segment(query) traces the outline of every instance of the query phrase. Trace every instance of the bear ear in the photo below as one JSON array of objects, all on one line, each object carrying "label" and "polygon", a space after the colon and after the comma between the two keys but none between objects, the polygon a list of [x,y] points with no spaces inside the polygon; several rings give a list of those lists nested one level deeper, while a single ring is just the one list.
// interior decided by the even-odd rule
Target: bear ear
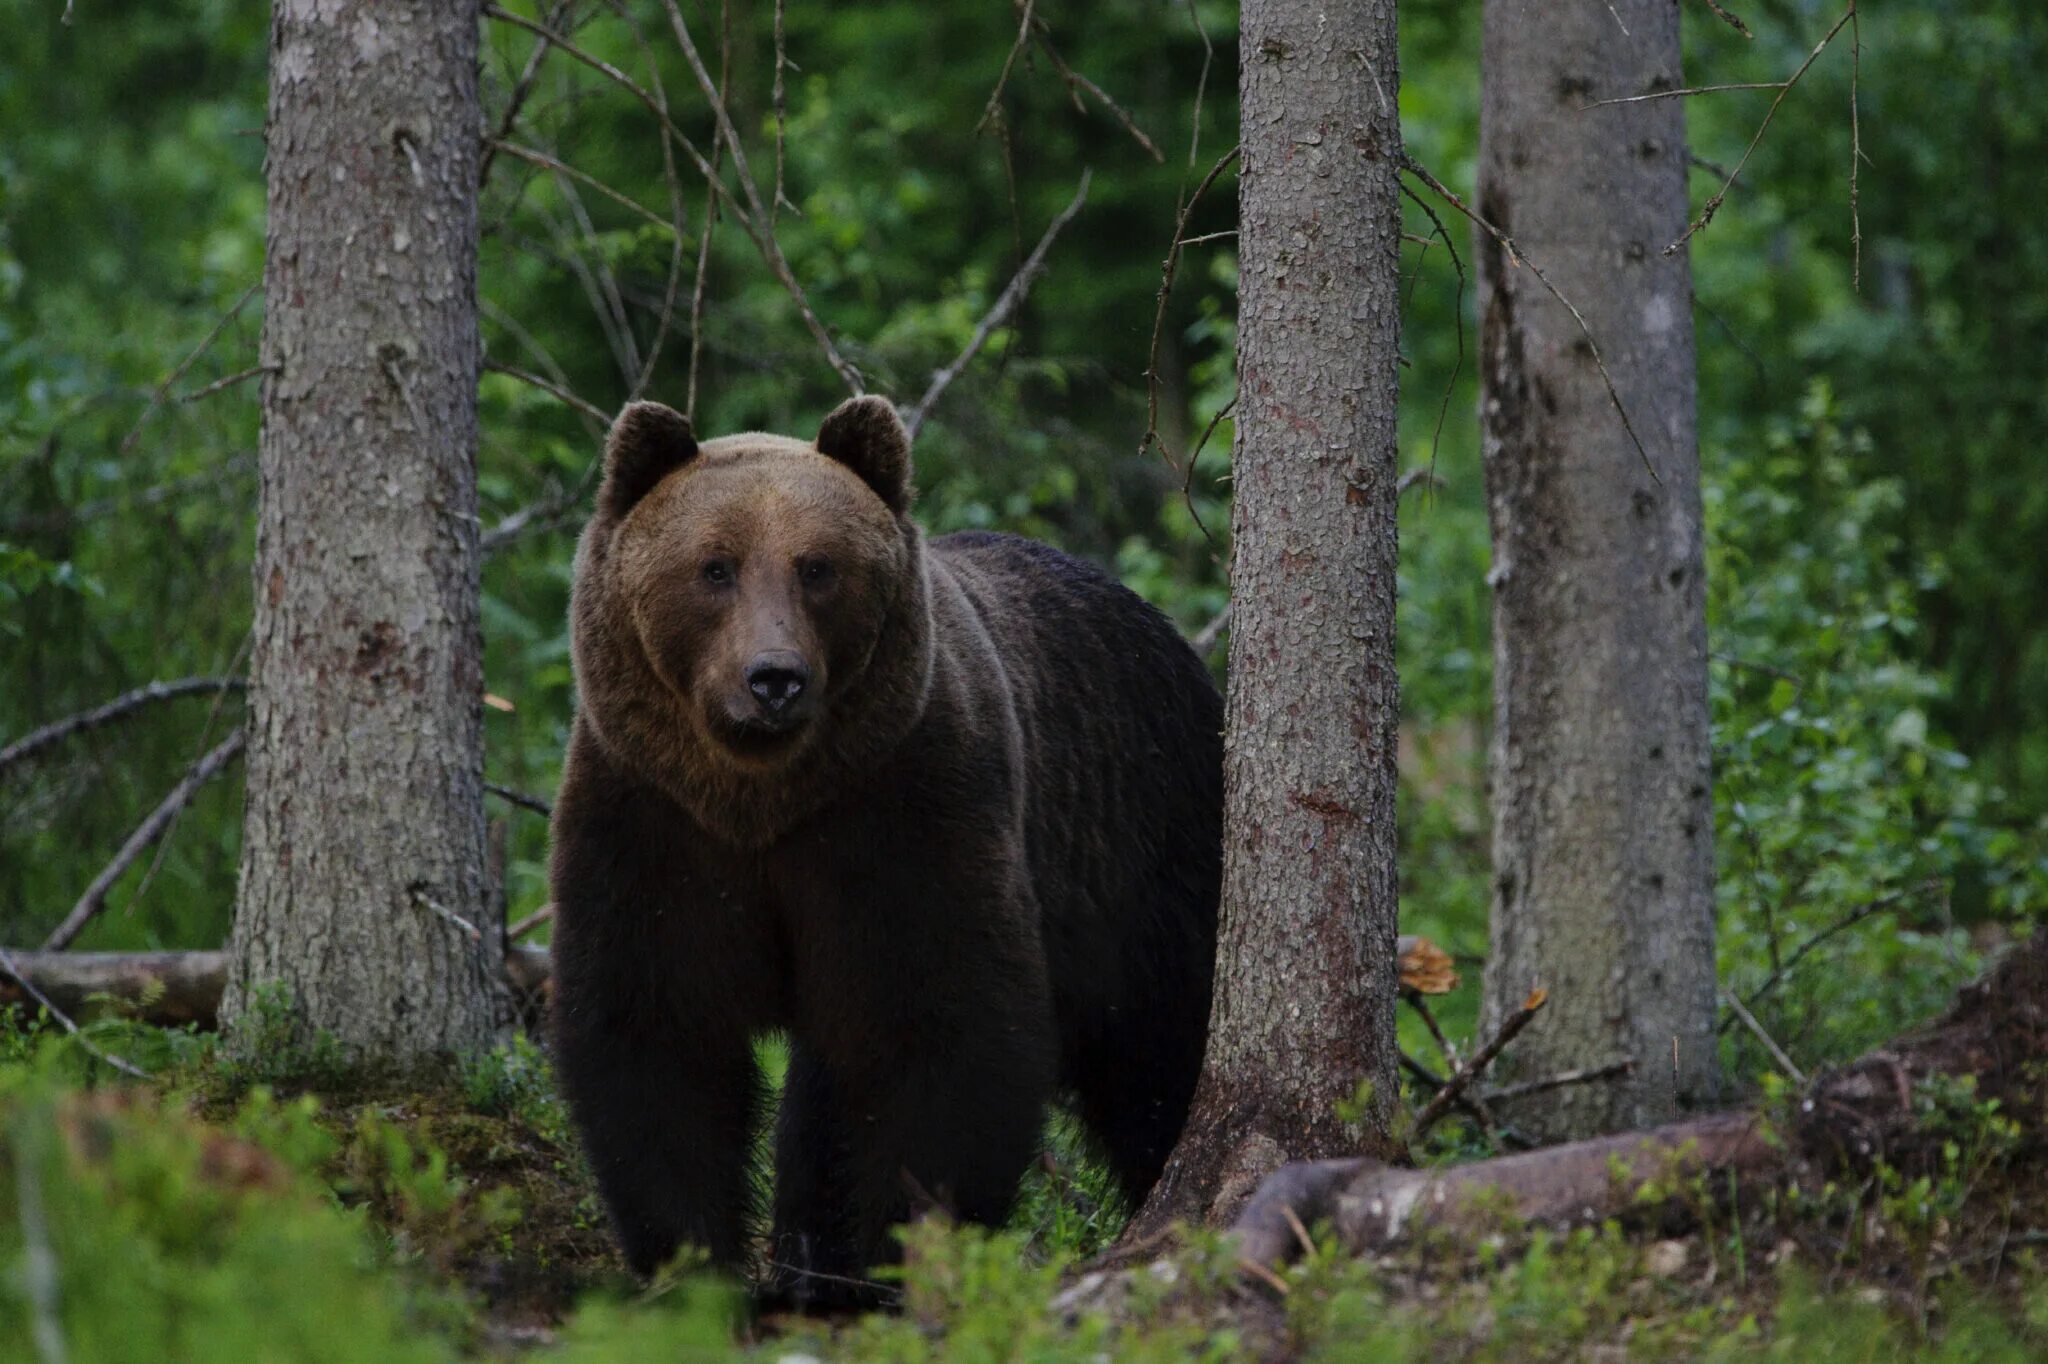
[{"label": "bear ear", "polygon": [[688,418],[663,404],[642,401],[629,404],[616,419],[606,440],[603,485],[599,496],[601,508],[621,518],[668,474],[695,457],[698,447]]},{"label": "bear ear", "polygon": [[844,401],[824,419],[815,444],[821,453],[849,467],[866,482],[895,514],[906,512],[911,502],[911,440],[891,401],[873,394]]}]

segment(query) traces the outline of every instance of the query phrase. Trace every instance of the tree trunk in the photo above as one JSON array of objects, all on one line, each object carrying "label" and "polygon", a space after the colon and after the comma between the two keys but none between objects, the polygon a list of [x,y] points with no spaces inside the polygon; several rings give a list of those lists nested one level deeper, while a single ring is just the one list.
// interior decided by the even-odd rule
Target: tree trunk
[{"label": "tree trunk", "polygon": [[[1189,1122],[1166,1173],[1129,1235],[1139,1239],[1176,1218],[1226,1220],[1263,1175],[1284,1161],[1385,1150],[1396,1086],[1394,808],[1398,692],[1394,656],[1399,207],[1396,0],[1247,0],[1241,18],[1243,160],[1240,183],[1239,398],[1236,417],[1230,670],[1226,718],[1226,840],[1216,990],[1205,1068]],[[1338,1116],[1364,1085],[1371,1089],[1361,1114]]]},{"label": "tree trunk", "polygon": [[479,359],[475,288],[479,148],[478,15],[474,0],[402,0],[377,6],[276,0],[268,142],[269,226],[261,479],[244,850],[224,1016],[246,1018],[258,988],[281,982],[301,1030],[328,1029],[359,1059],[409,1067],[489,1044],[503,1015],[500,931],[485,916],[475,392]]},{"label": "tree trunk", "polygon": [[1494,554],[1494,904],[1483,1016],[1490,1029],[1539,985],[1550,990],[1549,1006],[1505,1061],[1503,1081],[1634,1057],[1633,1073],[1524,1100],[1509,1112],[1516,1125],[1553,1138],[1656,1125],[1716,1094],[1713,859],[1702,544],[1690,274],[1686,253],[1663,254],[1687,226],[1684,101],[1666,100],[1587,109],[1588,103],[1680,86],[1680,13],[1668,0],[1561,6],[1537,0],[1485,0],[1479,207],[1583,313],[1648,455],[1638,450],[1608,394],[1591,346],[1567,310],[1485,233],[1479,234],[1483,440]]}]

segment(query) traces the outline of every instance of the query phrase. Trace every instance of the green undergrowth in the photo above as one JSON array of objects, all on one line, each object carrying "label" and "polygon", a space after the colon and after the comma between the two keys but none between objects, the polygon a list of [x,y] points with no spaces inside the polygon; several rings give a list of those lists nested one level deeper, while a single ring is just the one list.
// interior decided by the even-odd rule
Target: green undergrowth
[{"label": "green undergrowth", "polygon": [[[442,1087],[421,1091],[327,1068],[319,1048],[284,1048],[266,1060],[268,1081],[216,1053],[211,1038],[103,1018],[77,1037],[0,1016],[0,1359],[38,1359],[42,1340],[61,1340],[66,1360],[789,1359],[877,1361],[1742,1359],[2036,1360],[2048,1349],[2048,1185],[2039,1176],[2040,1112],[2011,1113],[1960,1081],[1921,1089],[1922,1159],[1811,1189],[1713,1189],[1680,1180],[1656,1191],[1688,1224],[1682,1235],[1654,1218],[1568,1232],[1435,1239],[1383,1258],[1355,1260],[1319,1233],[1315,1252],[1266,1283],[1244,1276],[1220,1241],[1201,1235],[1122,1276],[1085,1263],[1121,1226],[1105,1177],[1071,1129],[1056,1124],[1012,1226],[993,1233],[926,1223],[907,1231],[901,1312],[830,1323],[752,1318],[739,1286],[686,1264],[642,1287],[619,1267],[541,1052],[524,1040],[472,1063]],[[124,1080],[105,1056],[157,1071],[147,1083]]]}]

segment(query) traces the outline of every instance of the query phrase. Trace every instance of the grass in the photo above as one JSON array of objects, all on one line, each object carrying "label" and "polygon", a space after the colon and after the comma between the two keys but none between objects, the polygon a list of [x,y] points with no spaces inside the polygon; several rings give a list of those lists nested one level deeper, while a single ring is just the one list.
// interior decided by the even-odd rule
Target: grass
[{"label": "grass", "polygon": [[1072,1127],[1056,1121],[1010,1227],[993,1233],[925,1223],[907,1231],[903,1312],[850,1322],[752,1321],[738,1286],[685,1264],[644,1288],[622,1272],[539,1050],[523,1042],[473,1062],[445,1088],[422,1093],[336,1072],[316,1048],[270,1056],[262,1082],[197,1036],[111,1021],[89,1025],[88,1043],[159,1070],[150,1084],[121,1083],[75,1038],[0,1021],[0,1359],[37,1359],[40,1336],[62,1338],[68,1360],[788,1359],[1016,1361],[1263,1359],[2038,1359],[2048,1352],[2048,1186],[2039,1167],[2038,1114],[2010,1115],[1961,1084],[1923,1094],[1923,1116],[1941,1158],[1913,1176],[1875,1166],[1866,1183],[1799,1191],[1747,1190],[1733,1205],[1687,1190],[1706,1219],[1676,1238],[1647,1223],[1520,1235],[1476,1245],[1434,1241],[1363,1261],[1323,1244],[1271,1287],[1244,1278],[1221,1241],[1203,1235],[1129,1276],[1089,1271],[1084,1262],[1122,1223],[1106,1178]]}]

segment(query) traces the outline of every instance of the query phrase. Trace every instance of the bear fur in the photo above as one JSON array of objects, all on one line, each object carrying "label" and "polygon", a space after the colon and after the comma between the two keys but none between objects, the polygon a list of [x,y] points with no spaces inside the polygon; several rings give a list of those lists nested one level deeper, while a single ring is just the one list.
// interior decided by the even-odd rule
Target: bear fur
[{"label": "bear fur", "polygon": [[788,1035],[789,1067],[774,1137],[770,1288],[811,1306],[863,1300],[862,1278],[896,1251],[889,1229],[930,1204],[977,1223],[1001,1223],[1040,1144],[1047,1101],[1069,1100],[1134,1206],[1158,1178],[1194,1093],[1209,1016],[1220,867],[1221,704],[1204,667],[1161,614],[1098,569],[1022,537],[969,532],[928,541],[912,520],[910,441],[889,402],[851,399],[826,418],[814,443],[753,432],[698,444],[683,416],[655,403],[628,406],[607,440],[604,481],[577,556],[572,612],[579,704],[552,826],[556,1066],[625,1255],[647,1274],[687,1243],[740,1272],[753,1268],[757,1210],[750,1169],[770,1100],[751,1043],[766,1031]]}]

